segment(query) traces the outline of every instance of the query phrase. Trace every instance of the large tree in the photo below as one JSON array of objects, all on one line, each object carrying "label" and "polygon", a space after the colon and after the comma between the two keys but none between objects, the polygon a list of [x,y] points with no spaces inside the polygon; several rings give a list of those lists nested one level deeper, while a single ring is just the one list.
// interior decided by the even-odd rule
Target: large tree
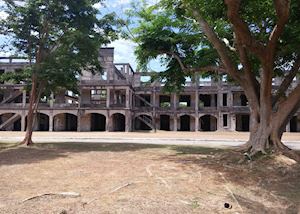
[{"label": "large tree", "polygon": [[[97,72],[101,70],[101,66],[98,59],[100,46],[107,43],[116,38],[116,33],[113,28],[114,20],[113,14],[108,14],[102,17],[94,5],[103,1],[101,0],[30,0],[23,1],[5,0],[6,6],[4,11],[8,14],[7,18],[1,21],[1,33],[13,41],[8,45],[12,47],[16,55],[26,58],[30,62],[28,66],[24,68],[21,77],[26,79],[31,88],[29,106],[27,118],[27,128],[25,138],[22,143],[28,145],[32,143],[32,136],[34,117],[34,113],[38,105],[41,94],[51,90],[53,91],[59,88],[64,88],[69,90],[76,89],[78,82],[77,78],[83,69],[93,72]],[[6,78],[14,78],[21,79],[19,74],[7,75]]]},{"label": "large tree", "polygon": [[[177,86],[185,81],[184,77],[196,72],[212,74],[224,74],[242,87],[248,100],[251,115],[249,140],[243,147],[252,156],[260,152],[265,154],[267,149],[274,151],[286,152],[290,154],[289,149],[280,141],[287,124],[300,107],[300,84],[293,86],[293,81],[299,73],[300,59],[300,2],[296,0],[267,0],[263,1],[255,0],[250,1],[230,0],[162,0],[157,5],[136,7],[131,12],[137,21],[133,26],[129,34],[138,45],[136,52],[140,64],[144,67],[152,59],[160,57],[167,69],[162,75]],[[274,77],[281,77],[282,80],[278,88],[274,88],[272,83]]]}]

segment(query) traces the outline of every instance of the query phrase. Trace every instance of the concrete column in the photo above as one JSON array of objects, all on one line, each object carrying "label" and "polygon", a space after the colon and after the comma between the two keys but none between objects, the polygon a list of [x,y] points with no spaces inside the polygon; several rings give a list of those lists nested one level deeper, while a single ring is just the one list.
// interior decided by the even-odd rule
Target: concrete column
[{"label": "concrete column", "polygon": [[77,117],[77,131],[80,132],[81,130],[81,112],[78,112]]},{"label": "concrete column", "polygon": [[130,108],[130,90],[128,87],[126,90],[126,108]]},{"label": "concrete column", "polygon": [[217,106],[218,108],[223,106],[223,93],[222,93],[219,91],[217,95],[217,100],[218,98],[217,102]]},{"label": "concrete column", "polygon": [[172,108],[174,110],[178,109],[177,108],[177,94],[175,93],[173,93],[171,97],[173,98],[173,101],[170,103],[173,103]]},{"label": "concrete column", "polygon": [[53,117],[52,113],[49,117],[49,131],[52,132],[53,130]]},{"label": "concrete column", "polygon": [[199,129],[199,119],[198,114],[196,114],[195,121],[195,131],[196,133]]},{"label": "concrete column", "polygon": [[199,111],[198,113],[199,109],[199,92],[197,89],[195,92],[195,130],[196,132],[199,131]]},{"label": "concrete column", "polygon": [[230,90],[227,95],[227,106],[232,107],[233,105],[233,94]]},{"label": "concrete column", "polygon": [[217,130],[223,130],[224,126],[223,128],[223,115],[219,110],[217,120]]},{"label": "concrete column", "polygon": [[130,132],[131,130],[131,114],[128,112],[126,112],[125,121],[125,132]]},{"label": "concrete column", "polygon": [[290,132],[290,122],[288,122],[288,124],[286,126],[286,132]]},{"label": "concrete column", "polygon": [[173,118],[173,131],[177,131],[177,115],[174,115]]},{"label": "concrete column", "polygon": [[26,131],[25,128],[26,128],[25,125],[26,121],[25,123],[26,119],[25,121],[26,116],[24,112],[21,117],[21,131]]},{"label": "concrete column", "polygon": [[109,112],[110,111],[107,111],[106,124],[106,132],[109,132],[110,130],[111,118]]},{"label": "concrete column", "polygon": [[22,99],[22,107],[25,107],[26,105],[26,90],[23,90]]},{"label": "concrete column", "polygon": [[230,129],[231,131],[235,131],[236,129],[236,115],[235,114],[231,114],[230,117],[230,121],[229,119],[230,125]]},{"label": "concrete column", "polygon": [[[54,94],[55,93],[51,92],[50,97],[50,102],[49,100],[50,108],[53,108],[54,102]],[[80,106],[80,100],[79,102],[79,108]],[[79,101],[80,99],[81,95],[80,97],[79,95]]]},{"label": "concrete column", "polygon": [[107,94],[106,103],[106,107],[109,108],[110,106],[110,88],[107,88]]}]

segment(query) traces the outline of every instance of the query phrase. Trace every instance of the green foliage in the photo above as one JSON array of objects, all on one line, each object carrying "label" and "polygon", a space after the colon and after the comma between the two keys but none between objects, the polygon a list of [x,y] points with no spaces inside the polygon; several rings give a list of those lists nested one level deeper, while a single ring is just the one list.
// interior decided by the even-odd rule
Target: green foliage
[{"label": "green foliage", "polygon": [[[178,55],[183,64],[190,68],[197,68],[207,66],[218,66],[222,63],[215,50],[207,39],[193,15],[194,10],[198,11],[209,24],[220,39],[223,40],[227,48],[228,54],[240,72],[243,72],[239,56],[236,47],[232,24],[228,21],[226,5],[223,0],[162,0],[157,4],[151,7],[145,4],[139,5],[135,5],[130,12],[130,17],[135,17],[135,24],[131,23],[132,28],[130,33],[134,40],[138,45],[135,52],[141,69],[147,70],[147,65],[151,59],[161,59],[161,64],[165,66],[166,70],[156,77],[165,82],[166,90],[180,90],[185,82],[185,77],[192,77],[192,73],[184,72],[178,61],[170,53],[174,53]],[[277,18],[273,0],[260,1],[256,0],[252,1],[241,1],[240,15],[254,38],[265,46],[268,43],[270,35],[276,24]],[[276,53],[275,64],[277,66],[273,76],[280,76],[285,75],[285,71],[290,68],[292,63],[300,53],[300,2],[296,0],[291,0],[291,13],[283,34],[278,41],[279,44]],[[259,60],[249,52],[248,54],[253,73],[259,78],[261,65]],[[214,75],[217,79],[216,73],[202,72],[203,77]],[[232,81],[229,75],[227,81]]]},{"label": "green foliage", "polygon": [[[100,18],[99,11],[92,6],[96,3],[101,2],[100,0],[47,0],[43,1],[39,0],[28,0],[25,4],[19,5],[12,3],[15,1],[6,1],[6,11],[9,15],[7,19],[1,21],[1,34],[12,38],[12,44],[9,44],[14,47],[17,55],[25,57],[33,63],[24,70],[23,81],[29,83],[28,73],[34,74],[40,85],[43,85],[44,89],[54,91],[58,88],[63,87],[75,90],[78,82],[77,78],[81,73],[83,69],[88,70],[94,73],[101,71],[101,66],[98,59],[101,45],[106,44],[117,38],[117,33],[113,26],[115,25],[114,14],[108,14]],[[20,76],[8,75],[1,78],[6,79],[10,77],[16,81],[20,81]]]}]

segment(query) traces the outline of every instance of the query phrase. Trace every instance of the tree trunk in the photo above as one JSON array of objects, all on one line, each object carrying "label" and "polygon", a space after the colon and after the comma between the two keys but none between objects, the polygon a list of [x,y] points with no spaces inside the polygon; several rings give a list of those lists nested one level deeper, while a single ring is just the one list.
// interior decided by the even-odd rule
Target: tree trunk
[{"label": "tree trunk", "polygon": [[33,144],[32,137],[34,121],[34,113],[37,100],[37,80],[35,76],[36,75],[33,75],[32,80],[32,85],[30,94],[29,107],[28,113],[27,116],[27,125],[25,137],[21,144],[28,145],[26,146]]}]

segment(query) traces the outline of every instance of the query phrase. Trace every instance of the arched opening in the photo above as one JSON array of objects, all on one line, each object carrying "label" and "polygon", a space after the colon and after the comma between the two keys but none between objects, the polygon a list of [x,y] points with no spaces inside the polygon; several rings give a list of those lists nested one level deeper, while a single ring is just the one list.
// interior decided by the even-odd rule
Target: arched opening
[{"label": "arched opening", "polygon": [[53,121],[53,130],[56,131],[77,131],[77,116],[76,116],[72,114],[66,113],[61,113],[63,114],[58,114],[54,116]]},{"label": "arched opening", "polygon": [[92,113],[91,116],[90,124],[91,128],[91,131],[105,131],[106,129],[106,117],[104,115],[95,113]]},{"label": "arched opening", "polygon": [[112,131],[125,131],[125,117],[124,115],[119,113],[116,113],[112,115]]},{"label": "arched opening", "polygon": [[152,126],[153,121],[152,123],[152,118],[150,116],[146,115],[140,115],[136,117],[134,121],[134,126],[135,130],[141,130],[148,131],[152,130],[153,124]]},{"label": "arched opening", "polygon": [[[45,114],[41,113],[36,113],[34,119],[34,125],[33,130],[36,131],[49,131],[49,116]],[[25,129],[27,129],[27,117],[26,115],[25,122]]]},{"label": "arched opening", "polygon": [[168,115],[160,115],[160,130],[170,131],[170,116]]},{"label": "arched opening", "polygon": [[250,118],[249,114],[237,114],[236,117],[236,131],[243,131],[248,132],[249,130]]},{"label": "arched opening", "polygon": [[21,131],[21,116],[19,114],[11,113],[7,113],[0,115],[0,130],[3,131]]},{"label": "arched opening", "polygon": [[293,117],[290,121],[290,132],[300,132],[300,120],[298,116],[293,116]]},{"label": "arched opening", "polygon": [[205,115],[201,117],[200,118],[200,129],[203,131],[216,131],[217,129],[217,118],[211,115]]},{"label": "arched opening", "polygon": [[180,131],[190,131],[190,123],[191,119],[189,115],[184,115],[180,117]]}]

